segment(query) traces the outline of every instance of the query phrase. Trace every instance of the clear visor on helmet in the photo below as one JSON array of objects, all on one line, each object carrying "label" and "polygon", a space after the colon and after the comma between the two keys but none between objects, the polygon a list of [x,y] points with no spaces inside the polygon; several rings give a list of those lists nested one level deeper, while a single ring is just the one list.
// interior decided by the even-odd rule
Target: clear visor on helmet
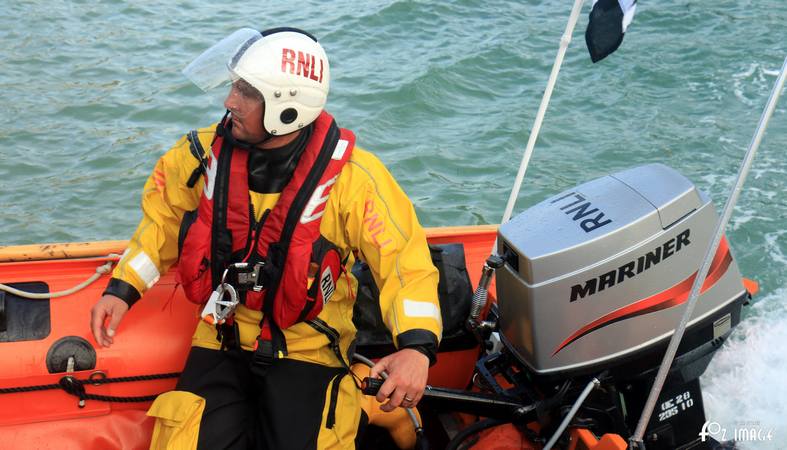
[{"label": "clear visor on helmet", "polygon": [[199,88],[206,92],[231,81],[230,67],[234,66],[234,59],[243,53],[243,50],[262,37],[259,31],[249,28],[241,28],[223,39],[205,51],[183,69],[182,73]]}]

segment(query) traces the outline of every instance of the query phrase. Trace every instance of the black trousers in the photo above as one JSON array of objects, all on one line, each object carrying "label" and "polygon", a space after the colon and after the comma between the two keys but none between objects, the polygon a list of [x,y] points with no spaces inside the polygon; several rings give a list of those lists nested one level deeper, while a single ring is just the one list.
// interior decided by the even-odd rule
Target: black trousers
[{"label": "black trousers", "polygon": [[290,450],[316,449],[318,436],[323,421],[327,391],[332,388],[332,383],[346,373],[346,369],[329,367],[288,359],[278,360],[267,368],[264,375],[254,375],[250,369],[251,352],[237,350],[223,351],[192,347],[176,389],[191,392],[207,400],[200,427],[198,449],[245,449]]}]

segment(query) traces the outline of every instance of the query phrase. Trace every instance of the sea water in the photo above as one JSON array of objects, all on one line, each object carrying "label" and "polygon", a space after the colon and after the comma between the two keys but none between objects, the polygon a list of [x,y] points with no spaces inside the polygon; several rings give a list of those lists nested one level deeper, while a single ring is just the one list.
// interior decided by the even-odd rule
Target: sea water
[{"label": "sea water", "polygon": [[[223,112],[220,102],[189,84],[179,70],[204,49],[239,27],[298,26],[316,34],[331,57],[333,81],[328,107],[341,125],[356,131],[360,145],[378,154],[412,199],[424,226],[499,223],[571,6],[571,1],[350,1],[268,2],[33,0],[4,3],[0,11],[0,235],[0,245],[129,238],[139,218],[139,193],[157,158],[187,130],[219,120]],[[661,0],[641,2],[620,50],[596,65],[591,63],[583,42],[589,4],[585,5],[559,77],[517,205],[517,212],[555,193],[604,174],[647,163],[660,162],[676,168],[723,206],[787,50],[787,3],[782,0],[725,0],[710,2]],[[728,229],[733,252],[744,275],[760,282],[761,291],[744,312],[744,319],[702,379],[708,418],[727,430],[755,426],[773,429],[773,441],[740,443],[747,448],[779,448],[787,445],[785,341],[787,337],[787,226],[787,157],[787,99],[783,99],[774,115]]]}]

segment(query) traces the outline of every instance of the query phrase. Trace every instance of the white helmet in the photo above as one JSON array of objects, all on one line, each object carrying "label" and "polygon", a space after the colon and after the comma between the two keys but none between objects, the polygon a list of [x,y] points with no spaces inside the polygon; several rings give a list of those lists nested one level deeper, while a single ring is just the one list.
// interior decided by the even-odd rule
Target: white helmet
[{"label": "white helmet", "polygon": [[314,37],[302,31],[291,28],[277,28],[265,31],[243,43],[228,63],[229,69],[234,79],[241,78],[258,90],[263,96],[265,103],[263,126],[272,135],[284,135],[295,131],[308,125],[318,117],[326,102],[329,90],[330,72],[328,60],[324,50]]},{"label": "white helmet", "polygon": [[312,35],[294,28],[275,28],[261,32],[248,28],[242,28],[229,35],[204,52],[183,69],[183,73],[202,90],[209,92],[229,80],[227,69],[234,80],[242,78],[261,93],[266,103],[262,126],[272,135],[284,135],[305,127],[316,119],[324,107],[329,90],[330,72],[328,60],[324,50]]}]

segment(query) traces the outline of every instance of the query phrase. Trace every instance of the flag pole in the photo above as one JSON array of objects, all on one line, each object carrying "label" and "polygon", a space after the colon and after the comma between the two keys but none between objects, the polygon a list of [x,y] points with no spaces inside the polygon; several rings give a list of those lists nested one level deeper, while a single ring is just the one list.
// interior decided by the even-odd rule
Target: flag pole
[{"label": "flag pole", "polygon": [[785,82],[785,76],[787,69],[787,58],[786,56],[783,65],[775,83],[769,99],[743,161],[740,166],[736,181],[723,209],[712,240],[707,250],[703,263],[695,277],[686,307],[680,322],[671,339],[638,423],[634,434],[630,439],[630,448],[643,448],[643,437],[659,395],[665,381],[683,335],[698,300],[700,288],[704,281],[725,229],[751,166],[752,162],[776,105]]},{"label": "flag pole", "polygon": [[[526,148],[524,152],[512,190],[508,199],[506,208],[500,224],[507,222],[510,218],[520,190],[543,120],[548,105],[568,46],[572,38],[573,31],[576,25],[584,0],[575,0],[564,33],[561,38],[558,52],[532,128]],[[493,246],[492,253],[496,254],[497,240]]]}]

